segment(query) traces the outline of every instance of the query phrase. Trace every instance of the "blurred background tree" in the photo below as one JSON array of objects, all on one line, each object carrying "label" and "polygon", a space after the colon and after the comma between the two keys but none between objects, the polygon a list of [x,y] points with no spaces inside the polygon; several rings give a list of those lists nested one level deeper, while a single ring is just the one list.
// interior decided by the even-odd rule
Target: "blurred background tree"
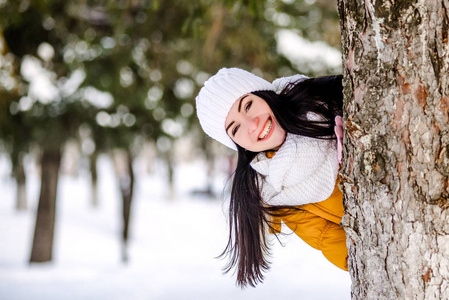
[{"label": "blurred background tree", "polygon": [[[241,67],[271,80],[301,72],[311,76],[341,72],[339,61],[333,65],[323,60],[304,56],[307,48],[298,48],[298,41],[303,41],[307,47],[318,41],[338,49],[340,43],[339,24],[335,1],[325,0],[292,1],[288,0],[194,1],[178,0],[156,1],[147,0],[89,1],[28,0],[10,1],[0,1],[1,66],[0,97],[0,137],[2,148],[11,158],[13,175],[18,185],[18,207],[25,209],[27,200],[20,196],[25,186],[24,157],[31,154],[39,158],[42,173],[40,194],[33,246],[30,262],[51,261],[58,179],[61,160],[67,143],[75,141],[81,153],[89,158],[93,189],[92,194],[94,206],[103,200],[96,190],[96,158],[103,153],[113,157],[123,204],[122,249],[122,261],[128,261],[127,249],[135,177],[132,163],[146,145],[154,145],[159,157],[167,166],[167,179],[172,190],[177,158],[176,145],[181,138],[188,138],[193,150],[190,156],[205,159],[211,171],[217,155],[234,156],[229,150],[213,144],[201,133],[194,112],[194,98],[204,81],[222,67]],[[293,54],[301,54],[302,59],[291,58],[283,45],[293,46]],[[213,194],[210,181],[205,187],[206,192]]]}]

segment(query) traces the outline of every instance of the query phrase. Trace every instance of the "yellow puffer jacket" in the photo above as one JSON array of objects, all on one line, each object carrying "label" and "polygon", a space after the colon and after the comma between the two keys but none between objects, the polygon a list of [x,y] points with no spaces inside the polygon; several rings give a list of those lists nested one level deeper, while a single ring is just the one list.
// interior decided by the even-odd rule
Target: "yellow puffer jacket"
[{"label": "yellow puffer jacket", "polygon": [[333,192],[329,198],[321,202],[299,206],[301,210],[281,217],[275,217],[272,219],[274,232],[280,232],[281,228],[281,221],[283,222],[302,239],[308,244],[314,248],[322,251],[323,255],[331,262],[338,267],[344,270],[348,271],[347,262],[347,252],[345,231],[339,224],[344,213],[343,202],[343,195],[336,183],[336,185]]}]

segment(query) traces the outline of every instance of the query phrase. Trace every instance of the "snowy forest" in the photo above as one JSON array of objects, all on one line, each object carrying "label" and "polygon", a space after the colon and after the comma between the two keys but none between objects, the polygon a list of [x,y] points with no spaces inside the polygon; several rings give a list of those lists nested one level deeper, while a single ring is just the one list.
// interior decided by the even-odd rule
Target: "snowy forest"
[{"label": "snowy forest", "polygon": [[[216,258],[226,246],[227,226],[225,214],[229,180],[235,153],[209,140],[200,130],[194,109],[194,98],[204,81],[221,67],[241,67],[269,79],[300,73],[312,76],[341,73],[340,28],[336,2],[327,0],[291,1],[206,1],[156,0],[85,1],[5,0],[0,2],[0,181],[2,195],[0,199],[0,299],[229,299],[270,299],[277,294],[287,299],[301,295],[308,299],[329,299],[329,295],[339,295],[339,299],[350,299],[350,279],[347,273],[329,265],[321,255],[292,236],[283,237],[282,244],[273,241],[273,264],[264,284],[254,289],[239,290],[232,275],[221,273],[226,262]],[[328,289],[320,290],[317,283],[324,280]]]},{"label": "snowy forest", "polygon": [[[394,1],[390,0],[120,0],[116,1],[0,0],[0,300],[42,299],[149,299],[154,300],[189,299],[449,299],[449,52],[448,48],[449,0]],[[344,97],[343,117],[345,129],[340,187],[344,194],[345,215],[341,223],[347,234],[349,272],[341,271],[291,233],[271,238],[271,267],[263,283],[254,288],[239,289],[232,273],[223,274],[224,261],[217,258],[226,247],[228,230],[226,214],[230,180],[235,164],[236,153],[205,137],[195,116],[195,97],[205,81],[221,67],[240,67],[271,81],[276,78],[301,73],[311,77],[343,73]]]}]

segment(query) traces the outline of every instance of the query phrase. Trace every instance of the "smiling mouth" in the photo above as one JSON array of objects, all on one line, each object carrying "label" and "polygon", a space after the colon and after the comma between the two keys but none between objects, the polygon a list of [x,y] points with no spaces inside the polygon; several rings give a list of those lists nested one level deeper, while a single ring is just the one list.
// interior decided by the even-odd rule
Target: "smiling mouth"
[{"label": "smiling mouth", "polygon": [[263,130],[259,136],[259,140],[262,140],[267,137],[270,132],[272,128],[272,120],[270,117],[267,121]]}]

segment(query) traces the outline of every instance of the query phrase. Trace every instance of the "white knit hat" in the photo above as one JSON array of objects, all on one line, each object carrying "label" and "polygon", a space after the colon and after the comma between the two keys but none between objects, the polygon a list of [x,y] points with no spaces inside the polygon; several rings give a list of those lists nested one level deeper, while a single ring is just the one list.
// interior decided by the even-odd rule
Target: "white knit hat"
[{"label": "white knit hat", "polygon": [[264,79],[242,69],[236,68],[222,68],[218,73],[207,80],[196,98],[196,103],[197,115],[204,132],[211,137],[233,150],[237,150],[235,144],[227,134],[225,128],[225,120],[233,104],[242,96],[248,93],[258,91],[276,91],[275,86]]}]

